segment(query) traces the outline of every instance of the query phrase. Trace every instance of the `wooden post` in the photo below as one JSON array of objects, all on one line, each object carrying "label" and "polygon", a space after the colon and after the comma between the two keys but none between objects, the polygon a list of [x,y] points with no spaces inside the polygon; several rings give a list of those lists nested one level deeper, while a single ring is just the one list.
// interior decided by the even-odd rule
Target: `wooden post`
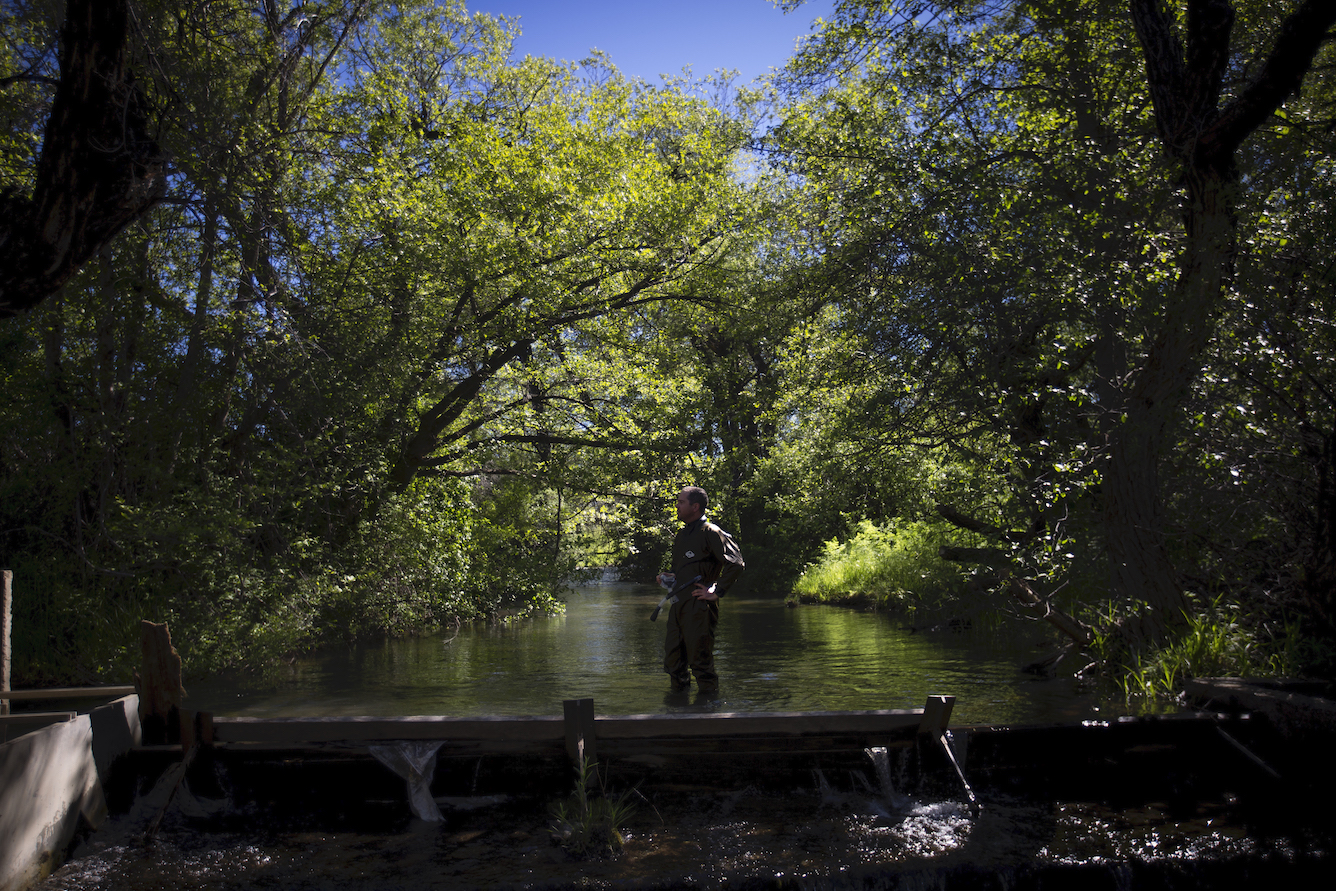
[{"label": "wooden post", "polygon": [[140,715],[145,745],[163,744],[180,740],[180,705],[185,694],[181,684],[181,661],[178,653],[172,645],[167,625],[143,620],[141,624],[141,646],[142,666],[137,681],[140,698]]},{"label": "wooden post", "polygon": [[923,716],[918,730],[920,737],[927,736],[939,749],[953,770],[971,808],[977,808],[978,802],[951,747],[947,732],[949,720],[954,704],[955,696],[930,695],[926,701]]},{"label": "wooden post", "polygon": [[940,734],[947,729],[951,713],[954,705],[955,697],[943,695],[930,695],[927,699],[919,729],[919,734]]},{"label": "wooden post", "polygon": [[[2,612],[0,612],[0,691],[8,693],[11,689],[11,644],[12,622],[12,570],[0,570],[0,587],[2,587]],[[10,711],[9,699],[2,699],[0,703],[0,715],[7,715]]]},{"label": "wooden post", "polygon": [[565,736],[567,752],[577,769],[581,767],[580,761],[582,755],[586,764],[594,764],[597,759],[594,722],[594,702],[592,698],[575,700],[567,700],[563,701],[565,721]]}]

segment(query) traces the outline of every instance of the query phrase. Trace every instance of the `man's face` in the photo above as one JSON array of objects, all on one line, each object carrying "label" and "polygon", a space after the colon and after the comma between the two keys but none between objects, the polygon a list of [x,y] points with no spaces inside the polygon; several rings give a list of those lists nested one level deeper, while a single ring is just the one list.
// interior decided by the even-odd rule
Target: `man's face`
[{"label": "man's face", "polygon": [[677,496],[676,507],[678,520],[684,523],[692,522],[699,518],[703,512],[701,506],[689,500],[686,492],[684,491]]}]

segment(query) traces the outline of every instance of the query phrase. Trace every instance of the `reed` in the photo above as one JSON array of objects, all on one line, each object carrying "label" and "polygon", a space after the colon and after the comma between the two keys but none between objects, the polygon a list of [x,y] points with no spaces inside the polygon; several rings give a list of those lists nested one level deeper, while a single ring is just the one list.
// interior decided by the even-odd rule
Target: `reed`
[{"label": "reed", "polygon": [[1127,704],[1152,709],[1159,703],[1178,699],[1186,681],[1195,677],[1227,676],[1254,677],[1279,676],[1293,673],[1295,666],[1290,644],[1294,637],[1293,628],[1289,626],[1279,634],[1272,634],[1264,627],[1257,627],[1245,622],[1241,606],[1218,599],[1194,612],[1182,630],[1161,643],[1135,648],[1123,647],[1112,635],[1113,622],[1107,623],[1093,648],[1104,656],[1107,673]]},{"label": "reed", "polygon": [[596,763],[591,763],[582,753],[577,767],[575,788],[570,797],[551,806],[551,836],[554,844],[558,844],[570,855],[577,858],[610,857],[619,854],[625,845],[624,825],[636,811],[629,800],[631,793],[610,794],[602,786]]}]

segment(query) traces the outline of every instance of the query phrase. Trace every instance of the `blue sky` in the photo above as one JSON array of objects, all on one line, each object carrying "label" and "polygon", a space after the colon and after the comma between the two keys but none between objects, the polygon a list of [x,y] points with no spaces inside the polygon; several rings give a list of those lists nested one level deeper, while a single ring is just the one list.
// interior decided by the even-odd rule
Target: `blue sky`
[{"label": "blue sky", "polygon": [[828,16],[834,0],[813,0],[786,16],[768,0],[465,0],[470,11],[518,16],[521,33],[514,50],[518,56],[531,55],[574,61],[585,58],[592,47],[604,51],[623,74],[656,83],[662,73],[677,74],[688,64],[698,77],[720,68],[738,69],[744,84],[782,65],[793,52],[796,37],[807,33],[814,18]]}]

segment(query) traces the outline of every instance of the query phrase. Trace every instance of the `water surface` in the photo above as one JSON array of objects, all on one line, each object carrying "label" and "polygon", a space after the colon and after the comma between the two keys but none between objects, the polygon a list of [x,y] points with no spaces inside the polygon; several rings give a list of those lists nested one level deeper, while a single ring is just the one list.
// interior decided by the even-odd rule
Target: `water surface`
[{"label": "water surface", "polygon": [[[225,715],[280,716],[323,715],[560,715],[563,699],[593,697],[599,714],[661,713],[706,706],[667,692],[668,680],[661,668],[664,622],[647,620],[662,591],[651,586],[619,583],[581,587],[569,595],[565,615],[469,626],[439,634],[332,649],[297,661],[277,689],[250,693],[222,679],[191,685],[188,706]],[[1080,719],[1100,712],[1095,696],[1078,691],[1070,679],[1040,680],[1020,670],[1052,646],[1040,626],[1020,626],[1020,631],[913,632],[886,615],[828,606],[787,607],[777,599],[725,598],[716,650],[722,697],[708,708],[738,712],[920,708],[929,694],[956,695],[953,723],[1047,722]]]}]

